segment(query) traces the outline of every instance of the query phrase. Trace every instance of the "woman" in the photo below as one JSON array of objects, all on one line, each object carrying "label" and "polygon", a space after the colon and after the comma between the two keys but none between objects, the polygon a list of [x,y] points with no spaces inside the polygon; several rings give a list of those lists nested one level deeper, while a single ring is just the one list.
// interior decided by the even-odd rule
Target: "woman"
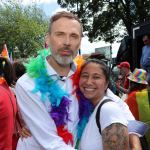
[{"label": "woman", "polygon": [[13,82],[14,80],[14,72],[13,68],[11,64],[6,58],[0,57],[0,150],[12,150],[12,141],[15,125],[15,118],[17,110],[16,104],[16,100],[14,96],[9,87]]},{"label": "woman", "polygon": [[95,108],[84,130],[81,140],[79,148],[81,150],[102,150],[111,149],[124,150],[128,150],[128,139],[129,135],[128,137],[127,121],[124,116],[124,115],[118,105],[114,102],[108,102],[103,105],[100,112],[100,117],[99,121],[101,126],[101,135],[99,132],[96,122],[96,117],[97,109],[100,104],[107,99],[112,99],[106,95],[107,89],[109,82],[109,70],[107,66],[101,61],[94,59],[92,59],[85,62],[81,69],[81,71],[79,83],[79,87],[85,98],[86,97],[93,104]]},{"label": "woman", "polygon": [[[128,97],[125,101],[129,107],[130,110],[134,116],[136,120],[138,120],[147,123],[149,126],[150,128],[150,118],[149,120],[150,112],[150,106],[149,102],[150,98],[150,93],[147,88],[148,82],[146,81],[147,75],[146,71],[142,69],[138,69],[136,68],[133,72],[128,78],[130,82],[129,92]],[[149,130],[146,134],[146,138],[149,145],[150,145],[150,132]],[[142,143],[142,146],[143,150],[147,150],[148,148],[146,141],[144,142],[146,143]]]}]

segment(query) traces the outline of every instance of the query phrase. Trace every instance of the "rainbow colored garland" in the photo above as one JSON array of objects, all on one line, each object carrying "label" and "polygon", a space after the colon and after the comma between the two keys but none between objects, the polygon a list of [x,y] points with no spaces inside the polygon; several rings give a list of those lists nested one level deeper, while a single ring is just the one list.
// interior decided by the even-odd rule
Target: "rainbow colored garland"
[{"label": "rainbow colored garland", "polygon": [[[48,100],[50,101],[52,109],[49,113],[50,115],[53,119],[56,125],[58,135],[63,138],[63,139],[67,144],[69,143],[73,144],[73,135],[66,129],[66,125],[68,121],[72,121],[69,118],[69,113],[68,113],[70,102],[71,102],[68,97],[69,96],[57,83],[57,81],[55,81],[47,74],[45,62],[46,57],[50,54],[50,50],[49,49],[45,49],[40,51],[39,50],[39,55],[35,58],[31,58],[28,64],[26,64],[27,72],[30,77],[34,79],[35,83],[35,87],[32,92],[35,93],[39,91],[40,91],[41,95],[41,100],[46,101],[46,97],[48,96]],[[80,139],[86,124],[93,110],[93,107],[91,103],[83,96],[78,87],[79,75],[80,70],[78,66],[76,73],[75,71],[75,73],[72,78],[73,82],[73,86],[76,86],[76,90],[72,92],[75,92],[79,101],[79,121],[77,129],[78,133],[77,134],[77,138],[78,140],[76,146],[78,146]]]}]

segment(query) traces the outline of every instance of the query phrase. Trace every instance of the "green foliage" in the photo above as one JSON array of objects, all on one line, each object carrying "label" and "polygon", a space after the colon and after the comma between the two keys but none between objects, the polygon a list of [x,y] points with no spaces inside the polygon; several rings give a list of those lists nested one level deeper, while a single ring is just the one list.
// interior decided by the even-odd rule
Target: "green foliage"
[{"label": "green foliage", "polygon": [[2,50],[3,43],[6,43],[8,48],[9,52],[12,51],[13,53],[13,57],[16,58],[25,58],[34,55],[36,50],[43,48],[44,40],[45,33],[47,28],[47,20],[46,16],[43,12],[43,11],[39,9],[36,5],[28,6],[24,6],[18,3],[11,1],[8,3],[3,3],[0,7],[0,21],[1,19],[0,28],[0,47]]},{"label": "green foliage", "polygon": [[121,36],[120,32],[120,28],[116,27],[119,25],[125,27],[125,30],[126,34],[131,35],[131,30],[132,26],[136,24],[145,22],[150,20],[150,4],[149,0],[57,0],[57,3],[62,7],[66,8],[74,13],[78,15],[82,22],[84,27],[84,32],[85,30],[87,34],[91,42],[92,41],[103,39],[107,42],[113,42],[117,37]]}]

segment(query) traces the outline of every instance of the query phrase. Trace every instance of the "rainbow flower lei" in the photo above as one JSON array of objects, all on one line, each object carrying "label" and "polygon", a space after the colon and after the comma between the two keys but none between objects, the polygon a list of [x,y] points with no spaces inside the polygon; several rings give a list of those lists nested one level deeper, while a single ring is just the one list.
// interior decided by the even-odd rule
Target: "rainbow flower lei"
[{"label": "rainbow flower lei", "polygon": [[[45,62],[46,57],[50,54],[50,49],[45,49],[38,52],[40,54],[35,58],[30,58],[29,63],[25,65],[29,76],[34,79],[35,85],[35,86],[32,92],[35,93],[39,91],[40,91],[41,95],[41,99],[42,101],[46,101],[46,97],[48,96],[48,100],[50,101],[51,105],[51,109],[49,113],[50,115],[53,119],[56,125],[58,135],[63,138],[66,144],[71,143],[73,146],[73,135],[66,129],[66,125],[69,120],[70,122],[69,116],[68,109],[69,111],[69,106],[71,102],[68,97],[69,95],[56,83],[58,82],[54,80],[47,74]],[[93,110],[93,107],[91,103],[83,96],[78,87],[78,85],[80,69],[79,65],[76,72],[75,73],[72,77],[73,82],[73,86],[76,87],[74,92],[76,93],[78,101],[79,101],[79,121],[77,129],[78,133],[77,134],[77,142],[76,147],[78,147],[79,142],[84,129],[87,122]]]}]

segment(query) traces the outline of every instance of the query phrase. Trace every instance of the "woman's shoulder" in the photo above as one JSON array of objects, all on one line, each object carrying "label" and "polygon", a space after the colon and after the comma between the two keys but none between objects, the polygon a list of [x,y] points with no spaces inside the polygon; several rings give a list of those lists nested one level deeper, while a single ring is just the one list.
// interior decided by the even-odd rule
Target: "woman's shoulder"
[{"label": "woman's shoulder", "polygon": [[113,102],[108,102],[103,105],[101,109],[100,116],[100,121],[102,126],[102,130],[103,129],[110,125],[114,123],[120,123],[126,126],[127,126],[127,120],[122,109],[119,107],[117,103],[112,101]]},{"label": "woman's shoulder", "polygon": [[118,109],[120,110],[120,108],[117,104],[117,103],[112,100],[113,101],[109,101],[105,103],[104,103],[101,109],[107,111],[115,111],[115,109],[119,110]]},{"label": "woman's shoulder", "polygon": [[96,109],[96,111],[98,111],[98,107],[101,107],[100,111],[103,113],[105,113],[110,114],[108,113],[113,114],[114,111],[114,113],[117,112],[122,112],[122,111],[118,104],[113,100],[109,98],[110,99],[103,99],[98,105]]}]

